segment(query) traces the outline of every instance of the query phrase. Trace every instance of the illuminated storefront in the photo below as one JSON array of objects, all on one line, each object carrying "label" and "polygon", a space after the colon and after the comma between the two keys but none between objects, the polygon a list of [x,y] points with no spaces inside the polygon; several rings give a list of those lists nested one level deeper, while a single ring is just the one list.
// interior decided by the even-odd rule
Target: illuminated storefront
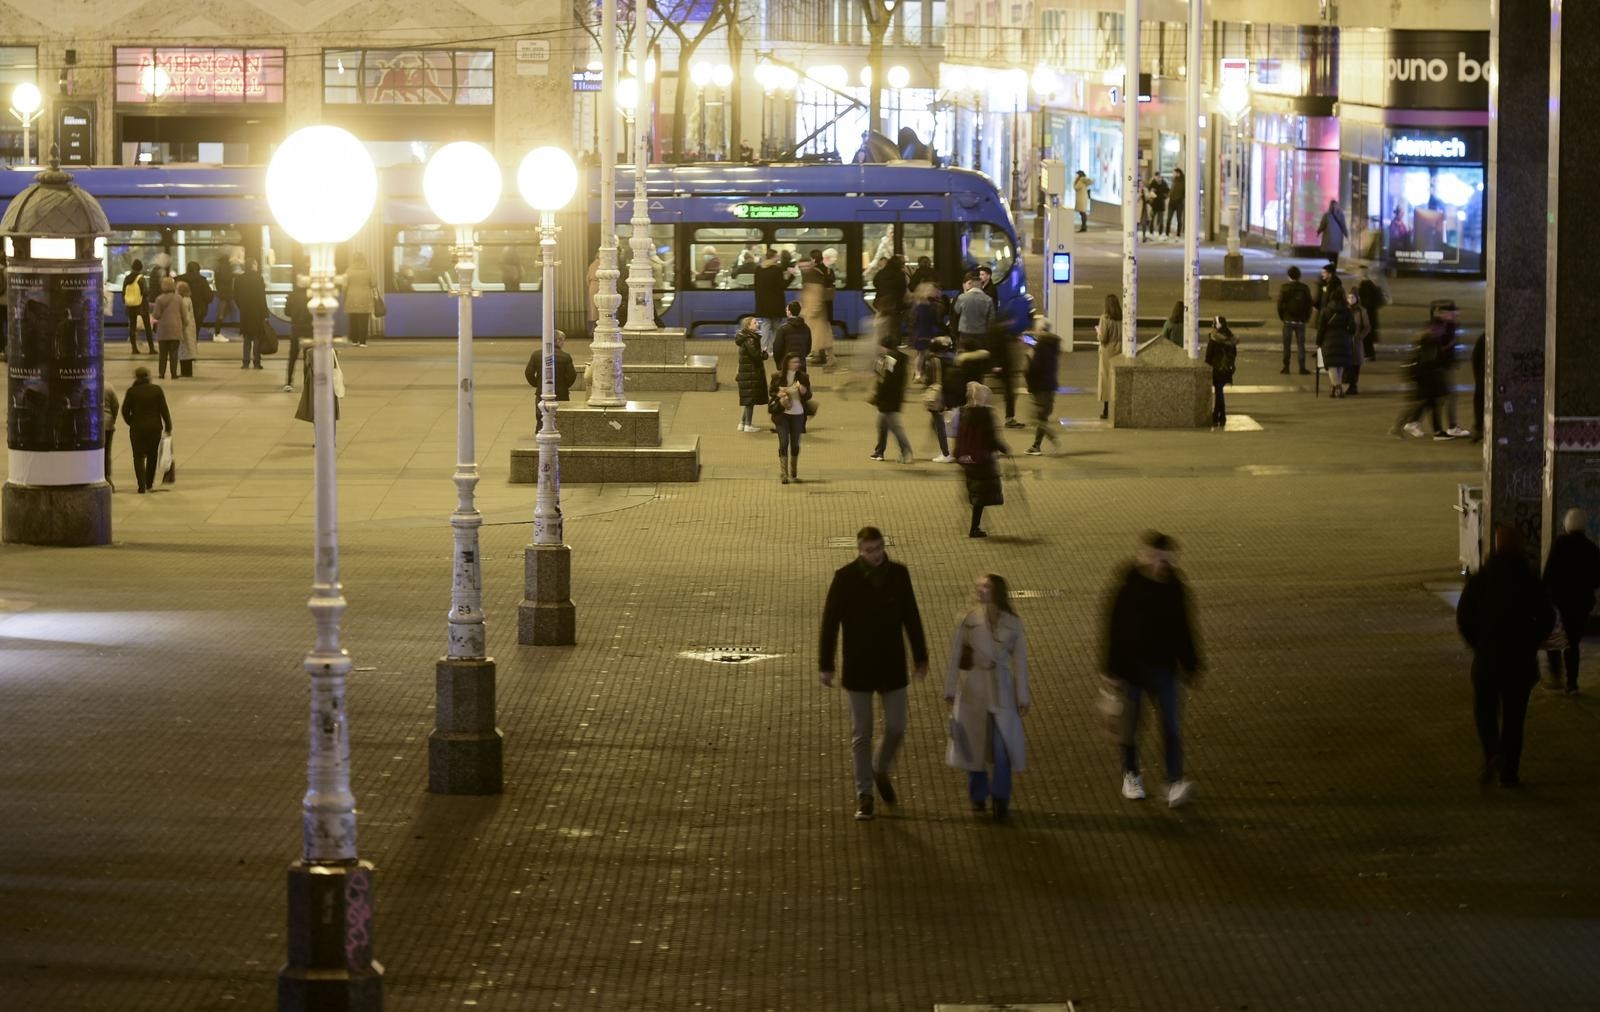
[{"label": "illuminated storefront", "polygon": [[284,50],[273,48],[152,47],[118,47],[115,51],[115,141],[118,164],[163,164],[188,162],[245,164],[264,163],[283,134]]}]

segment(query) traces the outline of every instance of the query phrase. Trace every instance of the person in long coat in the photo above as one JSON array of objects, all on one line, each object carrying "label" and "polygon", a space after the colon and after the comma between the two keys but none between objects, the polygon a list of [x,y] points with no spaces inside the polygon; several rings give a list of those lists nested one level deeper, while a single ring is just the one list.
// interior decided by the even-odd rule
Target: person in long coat
[{"label": "person in long coat", "polygon": [[1358,383],[1365,356],[1364,349],[1369,346],[1371,329],[1370,317],[1359,298],[1358,290],[1348,290],[1346,296],[1346,301],[1349,307],[1351,319],[1351,355],[1345,371],[1345,395],[1359,394]]},{"label": "person in long coat", "polygon": [[198,325],[193,303],[192,290],[186,281],[180,281],[176,285],[182,321],[182,336],[179,344],[177,358],[181,367],[180,375],[184,377],[193,377],[193,363],[198,357]]},{"label": "person in long coat", "polygon": [[156,327],[156,335],[159,351],[159,364],[158,371],[160,378],[166,379],[169,365],[174,379],[179,375],[179,348],[184,338],[184,321],[182,303],[174,278],[167,276],[160,280],[161,294],[156,298],[152,307],[152,318]]},{"label": "person in long coat", "polygon": [[1330,377],[1330,397],[1340,397],[1344,395],[1345,371],[1353,361],[1353,336],[1355,328],[1349,305],[1342,299],[1338,303],[1330,305],[1324,312],[1323,323],[1317,335],[1317,345],[1320,350],[1322,362]]},{"label": "person in long coat", "polygon": [[1102,401],[1101,419],[1107,419],[1109,411],[1109,401],[1112,391],[1113,376],[1112,371],[1112,360],[1121,353],[1122,339],[1122,311],[1119,295],[1113,293],[1106,295],[1103,312],[1096,326],[1098,345],[1097,399]]},{"label": "person in long coat", "polygon": [[355,347],[365,347],[368,342],[370,323],[375,307],[374,288],[371,270],[364,254],[356,252],[352,256],[345,275],[344,307],[348,324],[348,343]]},{"label": "person in long coat", "polygon": [[762,337],[755,317],[745,317],[735,338],[735,343],[739,353],[737,379],[739,397],[742,413],[739,431],[747,433],[761,432],[760,428],[753,424],[753,413],[755,406],[768,403],[767,381],[764,365],[767,356],[762,347]]},{"label": "person in long coat", "polygon": [[951,645],[943,699],[954,708],[946,761],[950,766],[968,771],[968,794],[974,811],[981,812],[992,798],[994,819],[1002,821],[1008,817],[1012,774],[1026,769],[1022,718],[1031,707],[1025,634],[1021,620],[1010,607],[1007,582],[993,573],[978,577],[972,608],[956,623]]},{"label": "person in long coat", "polygon": [[966,405],[961,409],[958,430],[956,456],[963,469],[968,501],[971,508],[970,538],[984,538],[988,534],[979,526],[985,507],[1002,505],[1004,501],[1001,479],[996,458],[997,454],[1010,452],[1000,437],[990,403],[991,393],[986,384],[973,381],[966,385]]},{"label": "person in long coat", "polygon": [[253,366],[257,369],[262,369],[260,342],[270,324],[268,320],[269,310],[266,299],[265,283],[256,260],[252,259],[247,262],[243,272],[233,280],[233,299],[238,310],[242,347],[242,368]]},{"label": "person in long coat", "polygon": [[1330,200],[1326,212],[1322,217],[1316,230],[1320,237],[1320,248],[1330,264],[1336,266],[1349,233],[1345,218],[1336,200]]},{"label": "person in long coat", "polygon": [[1568,695],[1577,695],[1581,640],[1595,603],[1596,590],[1600,588],[1600,550],[1587,535],[1587,516],[1581,509],[1567,510],[1563,520],[1563,532],[1553,540],[1541,580],[1561,617],[1568,644],[1566,648],[1546,652],[1551,681],[1559,684],[1561,662],[1565,663],[1565,690]]}]

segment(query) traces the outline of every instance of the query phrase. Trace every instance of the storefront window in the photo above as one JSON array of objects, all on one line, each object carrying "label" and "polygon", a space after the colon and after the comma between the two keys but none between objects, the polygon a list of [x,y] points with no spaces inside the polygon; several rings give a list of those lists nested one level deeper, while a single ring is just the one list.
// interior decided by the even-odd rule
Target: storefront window
[{"label": "storefront window", "polygon": [[493,104],[494,52],[490,50],[329,50],[324,52],[324,102],[331,105],[488,106]]},{"label": "storefront window", "polygon": [[118,47],[115,51],[116,101],[121,104],[177,103],[181,104],[282,103],[284,86],[284,49]]},{"label": "storefront window", "polygon": [[967,223],[962,226],[960,237],[964,273],[974,271],[981,266],[989,266],[995,282],[1007,276],[1013,264],[1015,251],[1005,230],[998,226],[986,223]]},{"label": "storefront window", "polygon": [[1122,124],[1096,119],[1088,122],[1088,143],[1079,147],[1075,168],[1084,171],[1092,181],[1091,199],[1096,202],[1121,205],[1123,142]]},{"label": "storefront window", "polygon": [[1340,193],[1341,164],[1338,151],[1310,150],[1291,150],[1288,171],[1294,181],[1287,240],[1293,246],[1319,246],[1321,241],[1317,228],[1330,200],[1338,200]]},{"label": "storefront window", "polygon": [[1476,273],[1482,268],[1484,170],[1479,166],[1450,165],[1446,166],[1386,165],[1385,200],[1390,212],[1385,225],[1385,245],[1397,266]]}]

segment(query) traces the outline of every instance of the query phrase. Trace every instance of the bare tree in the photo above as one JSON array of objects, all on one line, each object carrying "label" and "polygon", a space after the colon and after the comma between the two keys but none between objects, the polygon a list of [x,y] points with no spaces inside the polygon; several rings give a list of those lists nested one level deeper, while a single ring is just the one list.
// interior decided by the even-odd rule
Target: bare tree
[{"label": "bare tree", "polygon": [[869,126],[871,130],[882,132],[882,92],[885,85],[884,56],[884,43],[888,32],[901,8],[900,0],[859,0],[860,6],[865,17],[869,39],[869,65],[871,69],[871,84],[869,88]]},{"label": "bare tree", "polygon": [[674,35],[678,42],[678,78],[674,91],[672,149],[674,158],[681,159],[684,149],[686,126],[685,107],[687,70],[693,53],[728,17],[731,0],[715,0],[707,18],[697,25],[692,36],[684,21],[697,5],[695,0],[647,0],[651,11],[660,19],[666,30]]}]

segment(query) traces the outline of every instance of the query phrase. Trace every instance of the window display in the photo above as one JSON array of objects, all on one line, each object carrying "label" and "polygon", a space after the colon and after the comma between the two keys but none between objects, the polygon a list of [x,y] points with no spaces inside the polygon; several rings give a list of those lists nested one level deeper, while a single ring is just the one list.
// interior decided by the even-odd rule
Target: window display
[{"label": "window display", "polygon": [[1389,165],[1385,167],[1385,202],[1388,212],[1384,229],[1386,249],[1396,266],[1475,273],[1482,270],[1483,224],[1485,171],[1479,166]]}]

